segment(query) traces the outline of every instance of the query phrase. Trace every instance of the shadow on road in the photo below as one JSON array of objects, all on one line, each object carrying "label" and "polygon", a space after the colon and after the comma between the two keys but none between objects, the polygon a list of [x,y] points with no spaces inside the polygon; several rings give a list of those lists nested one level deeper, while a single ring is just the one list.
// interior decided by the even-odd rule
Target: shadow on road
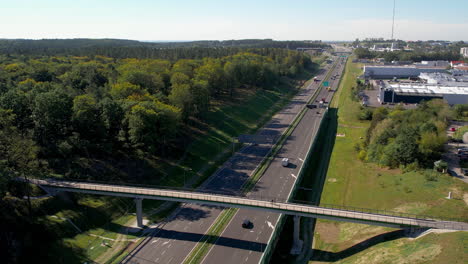
[{"label": "shadow on road", "polygon": [[150,239],[145,240],[142,244],[139,245],[137,249],[132,252],[128,259],[130,259],[134,256],[138,255],[139,251],[146,245],[154,239],[161,238],[167,238],[176,240],[183,241],[199,242],[202,238],[206,241],[214,241],[219,246],[223,246],[231,248],[236,248],[245,250],[249,250],[257,252],[263,252],[267,245],[264,243],[253,242],[249,240],[244,240],[236,239],[225,237],[221,237],[201,234],[199,233],[184,232],[172,230],[168,230],[156,228],[154,230],[155,235]]},{"label": "shadow on road", "polygon": [[361,252],[371,247],[386,241],[390,241],[404,237],[405,237],[405,230],[397,230],[377,235],[365,240],[357,244],[342,251],[338,252],[331,252],[319,250],[314,250],[313,256],[310,259],[310,261],[335,262],[344,259]]}]

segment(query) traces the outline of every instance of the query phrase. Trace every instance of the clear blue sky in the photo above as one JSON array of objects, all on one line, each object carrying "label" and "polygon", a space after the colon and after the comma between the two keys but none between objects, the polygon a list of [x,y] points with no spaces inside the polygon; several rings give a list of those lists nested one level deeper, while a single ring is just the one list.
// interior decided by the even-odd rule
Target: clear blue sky
[{"label": "clear blue sky", "polygon": [[[280,40],[295,39],[349,40],[357,38],[374,37],[390,38],[393,0],[291,0],[287,1],[271,0],[235,0],[231,1],[215,0],[76,0],[0,0],[0,38],[118,38],[144,40],[177,40],[271,38]],[[468,0],[397,0],[395,37],[408,40],[446,39],[451,40],[468,40]]]}]

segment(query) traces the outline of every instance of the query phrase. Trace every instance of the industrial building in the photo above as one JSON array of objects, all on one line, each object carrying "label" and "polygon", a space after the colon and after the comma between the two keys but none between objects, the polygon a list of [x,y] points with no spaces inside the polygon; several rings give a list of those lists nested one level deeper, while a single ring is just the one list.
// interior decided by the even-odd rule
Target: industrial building
[{"label": "industrial building", "polygon": [[399,84],[390,84],[383,88],[380,88],[380,93],[378,99],[380,103],[418,103],[424,100],[439,99],[443,99],[451,105],[460,104],[468,104],[468,86],[461,87],[449,86],[414,84],[407,84],[403,85]]},{"label": "industrial building", "polygon": [[421,81],[429,85],[439,85],[443,86],[462,87],[468,87],[468,75],[461,71],[452,71],[452,74],[444,73],[421,73],[419,77]]},{"label": "industrial building", "polygon": [[446,67],[420,67],[413,65],[409,66],[364,66],[364,78],[369,79],[386,79],[401,78],[405,78],[418,77],[422,73],[446,72]]}]

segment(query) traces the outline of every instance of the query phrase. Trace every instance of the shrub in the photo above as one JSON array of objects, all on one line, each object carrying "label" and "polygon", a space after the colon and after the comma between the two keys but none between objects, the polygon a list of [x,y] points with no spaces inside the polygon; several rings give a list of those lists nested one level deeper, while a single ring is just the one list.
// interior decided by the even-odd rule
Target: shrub
[{"label": "shrub", "polygon": [[365,150],[361,150],[358,155],[358,158],[362,161],[366,161],[367,153]]},{"label": "shrub", "polygon": [[438,179],[440,175],[438,172],[430,170],[425,170],[424,172],[424,176],[427,182],[428,181],[434,181],[434,182],[438,181]]},{"label": "shrub", "polygon": [[360,120],[372,120],[372,112],[371,110],[367,108],[363,108],[359,113],[358,118]]}]

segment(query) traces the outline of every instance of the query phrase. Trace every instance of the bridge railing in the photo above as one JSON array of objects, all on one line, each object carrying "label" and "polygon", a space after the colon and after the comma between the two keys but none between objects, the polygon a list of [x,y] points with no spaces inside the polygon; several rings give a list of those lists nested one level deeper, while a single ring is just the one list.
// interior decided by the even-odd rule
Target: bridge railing
[{"label": "bridge railing", "polygon": [[[138,194],[145,194],[147,190],[160,190],[175,191],[172,193],[178,197],[187,197],[187,193],[192,193],[195,195],[210,194],[214,194],[218,196],[223,196],[224,201],[235,201],[232,199],[243,198],[254,200],[282,203],[288,203],[299,206],[308,205],[325,209],[338,209],[347,212],[351,214],[356,213],[364,213],[373,214],[379,216],[388,216],[410,218],[417,220],[432,220],[458,222],[467,222],[467,219],[462,219],[442,217],[437,217],[425,215],[415,214],[385,210],[340,205],[330,204],[315,204],[307,201],[299,200],[288,200],[285,198],[280,199],[276,197],[271,197],[267,195],[255,194],[250,193],[248,197],[244,193],[228,192],[223,192],[221,189],[216,192],[209,191],[209,192],[185,188],[176,188],[165,186],[162,188],[160,186],[137,184],[113,184],[115,183],[110,184],[102,182],[92,181],[78,181],[72,180],[74,182],[87,184],[89,188],[92,185],[96,185],[94,190],[101,190],[104,185],[110,188],[107,190],[114,192],[129,192],[128,187],[133,187],[142,188],[141,190],[137,189],[132,189]],[[47,181],[59,183],[57,184],[68,182],[66,181],[48,179]],[[211,197],[208,195],[204,197],[208,200],[212,200]],[[183,194],[178,195],[178,192],[185,192],[184,196]],[[258,205],[253,203],[250,205]]]}]

